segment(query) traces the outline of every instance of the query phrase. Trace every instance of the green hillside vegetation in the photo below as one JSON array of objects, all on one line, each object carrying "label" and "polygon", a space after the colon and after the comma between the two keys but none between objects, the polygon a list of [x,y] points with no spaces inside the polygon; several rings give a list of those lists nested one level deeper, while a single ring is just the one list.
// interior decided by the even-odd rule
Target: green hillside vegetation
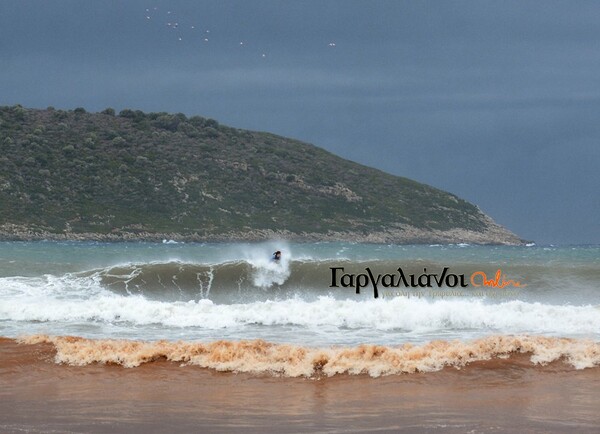
[{"label": "green hillside vegetation", "polygon": [[447,230],[455,228],[482,231],[486,228],[485,216],[473,205],[449,193],[343,159],[315,146],[268,133],[247,131],[220,125],[217,121],[197,116],[124,110],[117,114],[111,108],[99,113],[88,113],[83,107],[68,111],[53,109],[39,110],[0,106],[0,224],[16,224],[53,233],[110,233],[115,231],[196,234],[207,236],[261,229],[279,231],[319,233],[336,232],[370,233],[404,225],[424,229]]}]

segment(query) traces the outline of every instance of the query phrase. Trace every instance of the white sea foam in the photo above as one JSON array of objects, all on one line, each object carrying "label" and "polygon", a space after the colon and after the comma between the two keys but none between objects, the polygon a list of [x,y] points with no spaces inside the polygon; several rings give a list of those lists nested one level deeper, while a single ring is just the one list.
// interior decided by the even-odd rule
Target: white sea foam
[{"label": "white sea foam", "polygon": [[[274,284],[281,285],[289,278],[291,273],[290,266],[292,255],[286,242],[270,242],[252,246],[246,247],[242,253],[243,257],[253,267],[252,279],[254,286],[260,288],[271,288]],[[277,261],[272,260],[272,252],[281,251],[281,259]]]},{"label": "white sea foam", "polygon": [[[597,334],[600,330],[600,310],[594,306],[578,306],[531,303],[516,300],[493,304],[474,298],[433,300],[399,297],[391,299],[338,299],[328,296],[322,296],[314,300],[305,300],[300,297],[235,304],[217,304],[207,299],[192,301],[161,301],[148,299],[141,295],[127,295],[117,294],[103,288],[92,279],[62,279],[46,276],[42,278],[0,278],[0,321],[14,321],[127,323],[140,326],[153,324],[176,327],[194,327],[212,330],[250,325],[278,326],[289,325],[311,328],[323,326],[338,329],[397,330],[420,333],[453,330],[485,330],[507,333],[577,333]],[[271,279],[278,274],[269,268],[258,268],[260,279]]]}]

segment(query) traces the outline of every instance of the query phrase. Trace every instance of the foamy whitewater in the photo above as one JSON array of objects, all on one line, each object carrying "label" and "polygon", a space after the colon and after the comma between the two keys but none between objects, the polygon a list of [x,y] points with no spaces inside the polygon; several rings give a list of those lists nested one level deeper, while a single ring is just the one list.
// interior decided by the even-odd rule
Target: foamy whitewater
[{"label": "foamy whitewater", "polygon": [[[510,247],[455,245],[408,246],[337,243],[293,244],[278,242],[259,244],[185,244],[166,241],[162,243],[118,243],[0,242],[0,336],[17,337],[38,335],[32,341],[62,342],[55,335],[108,340],[166,341],[149,351],[177,361],[190,361],[169,346],[173,341],[184,341],[192,345],[210,345],[218,341],[257,341],[249,346],[294,349],[314,355],[313,351],[340,351],[367,345],[379,345],[400,354],[405,343],[426,348],[430,341],[460,341],[479,347],[487,339],[504,339],[501,346],[483,351],[483,358],[532,347],[535,337],[572,339],[540,342],[538,353],[569,357],[577,353],[579,368],[598,364],[598,343],[600,339],[600,248],[596,246],[553,247],[549,246]],[[440,273],[444,267],[469,279],[472,273],[482,270],[491,279],[499,268],[505,277],[523,283],[525,287],[487,288],[379,288],[380,298],[374,299],[372,288],[364,288],[357,295],[354,288],[331,287],[331,267],[344,267],[346,272],[361,273],[368,267],[376,273],[395,273],[400,266],[406,274]],[[269,259],[274,250],[283,251],[282,261],[274,262]],[[379,368],[383,373],[406,372],[397,367]],[[114,355],[94,356],[91,361],[111,361]],[[295,371],[306,373],[308,368],[299,365]],[[477,352],[470,348],[467,353],[476,358]],[[136,366],[135,361],[122,364]],[[513,341],[520,336],[526,341]],[[578,343],[586,341],[585,349]]]}]

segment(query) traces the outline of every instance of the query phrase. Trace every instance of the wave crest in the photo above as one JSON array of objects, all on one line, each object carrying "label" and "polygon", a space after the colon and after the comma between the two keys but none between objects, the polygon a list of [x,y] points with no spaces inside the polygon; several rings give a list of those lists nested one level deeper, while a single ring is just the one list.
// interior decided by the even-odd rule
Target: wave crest
[{"label": "wave crest", "polygon": [[292,377],[307,377],[330,376],[338,374],[367,374],[374,377],[385,375],[438,371],[446,367],[462,367],[471,363],[499,358],[503,359],[518,354],[531,354],[530,361],[537,365],[544,365],[554,361],[563,360],[578,370],[600,365],[600,343],[587,340],[547,337],[523,336],[492,336],[468,342],[438,340],[419,346],[405,344],[400,346],[362,345],[351,347],[314,348],[284,344],[269,343],[263,340],[237,341],[219,341],[208,343],[159,341],[153,342],[101,339],[95,340],[78,337],[54,337],[46,335],[34,335],[20,338],[18,342],[26,344],[52,343],[56,351],[55,362],[81,366],[96,363],[115,364],[130,368],[163,359],[174,362],[218,370],[259,374],[267,373]]}]

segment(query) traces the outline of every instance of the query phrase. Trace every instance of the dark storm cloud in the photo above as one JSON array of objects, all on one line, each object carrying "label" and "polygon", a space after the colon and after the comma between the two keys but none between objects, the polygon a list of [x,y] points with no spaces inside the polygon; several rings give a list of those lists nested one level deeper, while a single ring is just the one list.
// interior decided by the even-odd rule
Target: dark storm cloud
[{"label": "dark storm cloud", "polygon": [[600,149],[600,4],[593,2],[564,2],[306,1],[300,2],[258,1],[156,2],[6,1],[0,3],[0,103],[38,107],[135,108],[206,115],[237,127],[266,130],[312,142],[350,159],[442,188],[468,199],[521,236],[543,242],[600,242],[599,218]]}]

